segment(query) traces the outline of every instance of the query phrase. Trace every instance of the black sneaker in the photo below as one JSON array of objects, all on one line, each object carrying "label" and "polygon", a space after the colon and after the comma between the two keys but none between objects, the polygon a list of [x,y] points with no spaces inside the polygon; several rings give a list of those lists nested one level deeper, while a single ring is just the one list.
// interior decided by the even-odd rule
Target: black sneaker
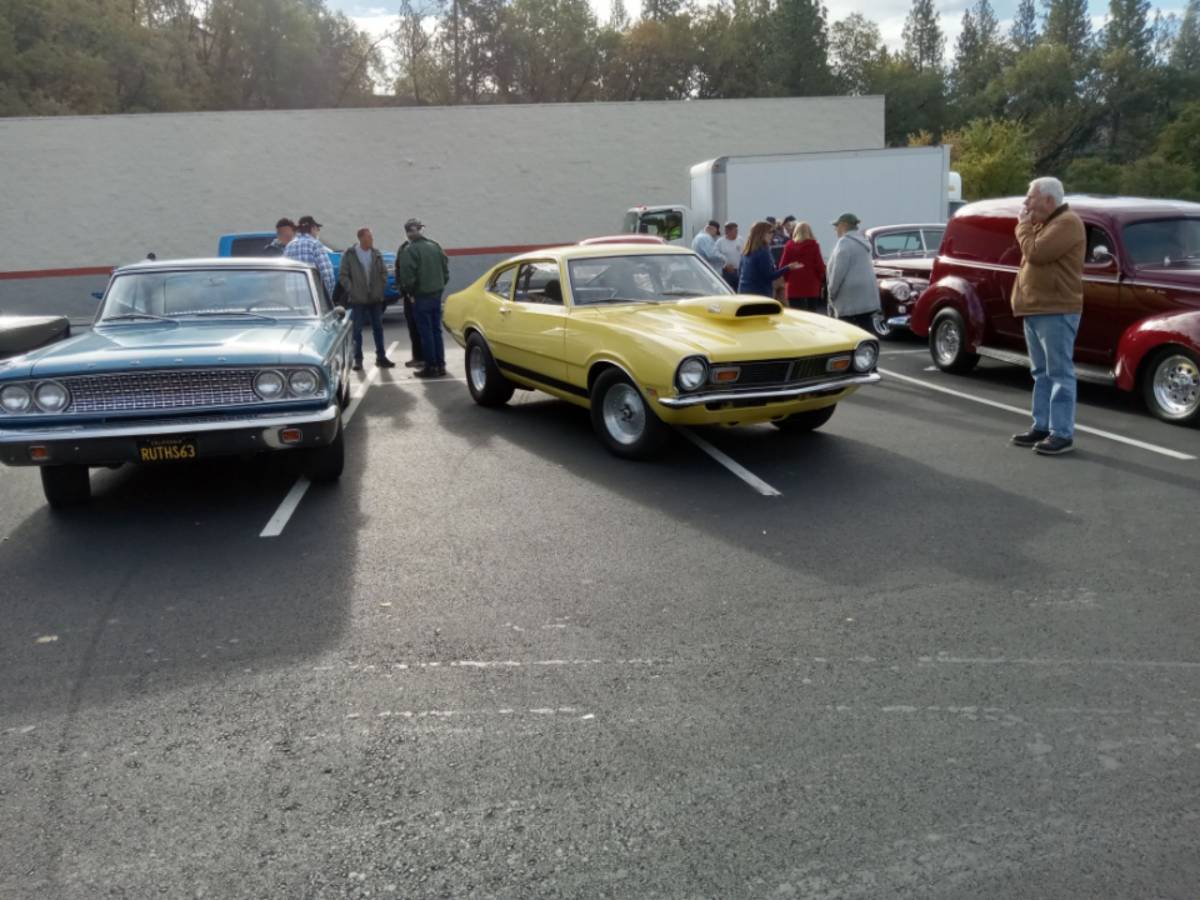
[{"label": "black sneaker", "polygon": [[428,379],[438,377],[438,372],[435,368],[425,367],[413,373],[415,378]]},{"label": "black sneaker", "polygon": [[1030,431],[1012,436],[1011,441],[1012,444],[1020,447],[1027,448],[1033,447],[1040,442],[1050,437],[1050,432],[1036,429],[1031,429]]},{"label": "black sneaker", "polygon": [[363,364],[361,360],[355,360],[352,367],[353,371],[360,372],[363,370]]},{"label": "black sneaker", "polygon": [[1036,444],[1034,448],[1036,453],[1043,455],[1059,455],[1071,452],[1074,448],[1072,440],[1055,435],[1051,435]]},{"label": "black sneaker", "polygon": [[409,359],[405,364],[405,368],[423,368],[425,364],[423,360],[417,359]]},{"label": "black sneaker", "polygon": [[397,365],[386,357],[376,357],[376,367],[384,369],[393,368]]},{"label": "black sneaker", "polygon": [[446,367],[442,366],[437,368],[437,377],[447,377],[447,372]]}]

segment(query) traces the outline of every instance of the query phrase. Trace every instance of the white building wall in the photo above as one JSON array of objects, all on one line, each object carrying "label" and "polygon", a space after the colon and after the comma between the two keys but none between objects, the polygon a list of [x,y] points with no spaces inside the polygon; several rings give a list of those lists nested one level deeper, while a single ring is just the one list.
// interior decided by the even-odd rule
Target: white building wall
[{"label": "white building wall", "polygon": [[[165,114],[131,116],[0,119],[0,272],[116,265],[156,252],[159,258],[214,255],[219,233],[268,229],[280,215],[313,214],[326,225],[322,237],[339,247],[349,245],[359,224],[371,224],[381,245],[391,249],[401,240],[403,220],[415,215],[426,221],[427,233],[449,248],[552,243],[616,231],[624,208],[637,203],[687,202],[689,166],[718,155],[882,148],[885,108],[882,96],[634,103]],[[0,310],[5,289],[18,283],[0,281]]]}]

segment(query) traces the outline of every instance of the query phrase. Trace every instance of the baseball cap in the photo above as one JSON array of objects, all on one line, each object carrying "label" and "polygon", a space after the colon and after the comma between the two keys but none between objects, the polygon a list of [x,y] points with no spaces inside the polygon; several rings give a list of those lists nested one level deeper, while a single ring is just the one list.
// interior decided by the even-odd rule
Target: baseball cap
[{"label": "baseball cap", "polygon": [[289,217],[282,217],[276,222],[275,227],[276,229],[286,227],[297,228],[296,223],[292,221]]},{"label": "baseball cap", "polygon": [[725,229],[734,228],[739,227],[735,221],[727,221],[724,226]]},{"label": "baseball cap", "polygon": [[417,231],[423,229],[424,226],[420,219],[414,217],[409,219],[404,224],[405,231]]},{"label": "baseball cap", "polygon": [[765,219],[766,222],[773,225],[776,224],[776,218],[773,216],[766,216]]},{"label": "baseball cap", "polygon": [[719,229],[722,227],[719,222],[715,220],[709,220],[708,227],[711,227]]},{"label": "baseball cap", "polygon": [[852,228],[856,228],[860,224],[860,220],[855,214],[848,212],[842,214],[830,224],[836,226],[840,224],[845,224]]},{"label": "baseball cap", "polygon": [[324,226],[311,215],[305,215],[300,218],[298,225],[300,227],[315,227],[320,228]]}]

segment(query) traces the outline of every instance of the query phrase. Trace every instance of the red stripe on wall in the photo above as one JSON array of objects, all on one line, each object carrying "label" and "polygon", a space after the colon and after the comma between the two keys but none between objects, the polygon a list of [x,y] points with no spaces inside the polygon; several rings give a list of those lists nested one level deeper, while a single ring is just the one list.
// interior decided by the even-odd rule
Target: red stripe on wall
[{"label": "red stripe on wall", "polygon": [[[33,270],[0,272],[0,280],[10,280],[27,279],[109,275],[115,267],[107,266]],[[511,255],[553,248],[563,244],[542,244],[540,245],[508,245],[484,247],[448,248],[445,251],[448,256],[495,255]]]}]

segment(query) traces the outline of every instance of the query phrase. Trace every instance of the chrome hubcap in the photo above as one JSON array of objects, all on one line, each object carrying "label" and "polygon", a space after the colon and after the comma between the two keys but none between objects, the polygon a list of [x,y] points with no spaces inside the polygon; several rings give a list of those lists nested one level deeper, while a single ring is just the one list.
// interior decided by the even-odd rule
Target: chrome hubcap
[{"label": "chrome hubcap", "polygon": [[472,386],[477,392],[481,392],[485,389],[487,381],[487,373],[485,357],[481,347],[472,347],[469,354],[468,363],[468,370]]},{"label": "chrome hubcap", "polygon": [[624,445],[635,443],[643,434],[646,421],[646,408],[640,395],[631,385],[619,384],[609,390],[604,397],[602,409],[605,426],[611,436],[618,442]]},{"label": "chrome hubcap", "polygon": [[961,335],[957,324],[952,320],[945,320],[938,326],[935,338],[935,350],[939,362],[946,364],[952,364],[958,355],[961,347]]},{"label": "chrome hubcap", "polygon": [[886,337],[890,335],[892,328],[888,325],[886,317],[881,313],[874,315],[872,322],[873,330],[878,337]]},{"label": "chrome hubcap", "polygon": [[1153,385],[1154,398],[1160,409],[1172,418],[1185,418],[1196,412],[1200,405],[1200,369],[1191,358],[1181,355],[1172,355],[1163,360],[1155,370]]}]

